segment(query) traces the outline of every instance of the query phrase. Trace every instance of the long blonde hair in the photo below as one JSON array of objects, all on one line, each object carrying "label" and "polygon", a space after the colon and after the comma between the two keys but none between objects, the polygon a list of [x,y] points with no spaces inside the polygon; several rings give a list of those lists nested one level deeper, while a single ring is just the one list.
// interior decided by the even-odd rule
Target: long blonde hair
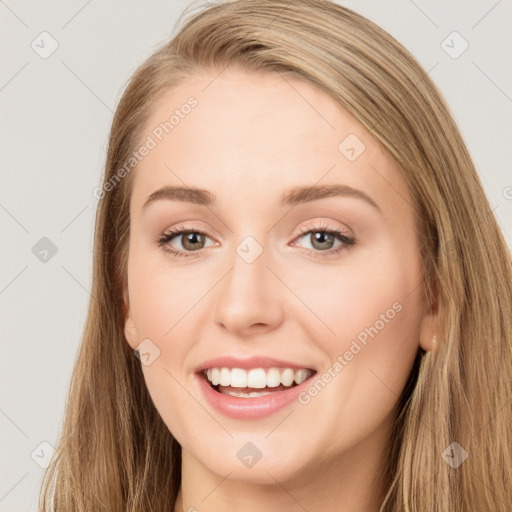
[{"label": "long blonde hair", "polygon": [[[143,63],[130,80],[113,118],[103,184],[109,184],[136,148],[148,118],[165,92],[204,70],[222,70],[227,66],[305,78],[325,91],[362,124],[395,160],[413,196],[426,299],[438,311],[437,349],[421,354],[411,373],[410,383],[401,398],[385,471],[388,485],[382,512],[510,511],[512,502],[512,272],[510,254],[465,145],[440,91],[408,51],[386,32],[354,11],[324,0],[236,0],[204,7],[184,22],[178,34]],[[160,417],[149,396],[139,362],[124,337],[124,290],[126,286],[131,173],[101,196],[97,210],[91,299],[81,346],[74,367],[64,423],[56,453],[44,477],[40,500],[41,511],[173,511],[181,479],[181,449]],[[456,441],[469,455],[459,467],[453,468],[442,455]]]}]

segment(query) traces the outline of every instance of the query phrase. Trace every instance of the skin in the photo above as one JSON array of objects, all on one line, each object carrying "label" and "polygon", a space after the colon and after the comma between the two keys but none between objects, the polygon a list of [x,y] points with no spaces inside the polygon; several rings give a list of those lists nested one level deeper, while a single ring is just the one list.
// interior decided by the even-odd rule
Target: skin
[{"label": "skin", "polygon": [[[406,382],[419,346],[430,351],[435,319],[423,296],[418,238],[413,219],[412,200],[395,162],[356,120],[323,91],[305,80],[233,69],[205,73],[169,92],[152,115],[143,138],[192,95],[199,103],[138,165],[133,176],[125,336],[133,350],[147,337],[160,349],[160,356],[143,369],[146,384],[162,419],[183,448],[182,483],[175,511],[360,511],[377,511],[384,495],[382,469],[397,402]],[[197,385],[193,369],[203,361],[223,354],[243,358],[259,354],[307,364],[321,374],[349,349],[352,341],[397,302],[403,307],[306,406],[297,402],[258,421],[228,418],[208,406]],[[330,197],[283,209],[277,204],[280,194],[296,185],[345,184],[365,192],[378,204],[380,211],[356,197]],[[164,199],[142,208],[149,195],[165,185],[197,187],[209,190],[218,198],[218,206],[208,207]],[[208,236],[188,250],[189,258],[178,258],[165,252],[156,239],[171,227],[206,230]],[[300,236],[302,229],[327,225],[355,238],[356,244],[326,258],[320,253],[336,250],[342,242],[316,245],[311,233]],[[337,147],[352,132],[367,146],[363,153],[351,163]],[[246,236],[252,236],[264,251],[250,265],[235,252]],[[249,441],[263,453],[260,462],[248,469],[235,455]],[[186,237],[178,235],[169,244],[175,249],[187,253]]]}]

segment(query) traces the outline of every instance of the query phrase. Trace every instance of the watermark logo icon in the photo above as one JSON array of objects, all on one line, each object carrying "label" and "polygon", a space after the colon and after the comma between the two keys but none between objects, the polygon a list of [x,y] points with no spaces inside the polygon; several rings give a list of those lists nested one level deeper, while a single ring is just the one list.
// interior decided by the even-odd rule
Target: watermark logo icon
[{"label": "watermark logo icon", "polygon": [[237,246],[236,251],[239,256],[247,263],[251,264],[262,254],[263,250],[261,246],[252,236],[248,236]]},{"label": "watermark logo icon", "polygon": [[50,463],[52,457],[55,451],[52,445],[45,441],[43,441],[33,450],[31,454],[31,458],[43,469],[47,469]]},{"label": "watermark logo icon", "polygon": [[59,45],[56,39],[50,34],[46,31],[42,31],[31,43],[31,48],[43,59],[47,59],[58,49]]},{"label": "watermark logo icon", "polygon": [[458,31],[452,31],[441,43],[441,48],[453,59],[457,59],[469,48],[469,44]]},{"label": "watermark logo icon", "polygon": [[352,132],[342,140],[338,146],[338,150],[351,162],[355,161],[361,154],[365,151],[366,147],[362,140],[354,134]]},{"label": "watermark logo icon", "polygon": [[58,251],[57,246],[48,238],[43,236],[32,248],[32,253],[43,263],[49,262]]},{"label": "watermark logo icon", "polygon": [[138,345],[134,351],[135,356],[139,359],[144,366],[149,366],[159,357],[161,353],[159,347],[153,342],[149,339],[145,339]]},{"label": "watermark logo icon", "polygon": [[262,452],[252,443],[248,441],[237,453],[237,457],[246,467],[251,468],[262,458]]},{"label": "watermark logo icon", "polygon": [[459,467],[468,457],[468,453],[461,445],[456,442],[452,442],[442,453],[441,455],[444,461],[451,467],[455,469]]}]

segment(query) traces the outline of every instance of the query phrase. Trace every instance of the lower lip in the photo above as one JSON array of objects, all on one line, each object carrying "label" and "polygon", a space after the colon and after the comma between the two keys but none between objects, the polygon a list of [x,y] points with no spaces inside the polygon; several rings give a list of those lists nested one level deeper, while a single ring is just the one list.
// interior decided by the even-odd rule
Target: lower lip
[{"label": "lower lip", "polygon": [[220,413],[233,418],[250,420],[253,419],[259,419],[268,416],[285,407],[295,401],[300,393],[309,385],[311,376],[299,385],[290,388],[286,390],[273,392],[259,397],[245,398],[226,395],[213,389],[202,374],[199,373],[195,375],[199,381],[199,385],[201,390],[209,404]]}]

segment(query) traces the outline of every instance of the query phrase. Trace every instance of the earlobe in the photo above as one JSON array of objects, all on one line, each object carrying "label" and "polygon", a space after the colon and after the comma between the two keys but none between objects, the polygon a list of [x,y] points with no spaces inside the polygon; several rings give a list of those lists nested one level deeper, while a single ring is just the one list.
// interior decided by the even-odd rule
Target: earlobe
[{"label": "earlobe", "polygon": [[135,347],[138,345],[137,340],[137,334],[130,307],[127,291],[125,290],[123,295],[124,297],[124,319],[125,317],[124,331],[125,337],[127,341],[131,348],[135,350]]},{"label": "earlobe", "polygon": [[437,349],[437,336],[435,333],[432,337],[428,338],[420,337],[420,347],[427,352],[435,352]]},{"label": "earlobe", "polygon": [[127,341],[131,348],[134,349],[138,345],[137,341],[137,337],[136,328],[131,315],[131,312],[128,308],[128,312],[125,321],[124,333]]},{"label": "earlobe", "polygon": [[426,314],[422,321],[420,331],[420,346],[426,351],[437,351],[437,346],[438,340],[437,333],[438,331],[437,312],[432,311]]}]

